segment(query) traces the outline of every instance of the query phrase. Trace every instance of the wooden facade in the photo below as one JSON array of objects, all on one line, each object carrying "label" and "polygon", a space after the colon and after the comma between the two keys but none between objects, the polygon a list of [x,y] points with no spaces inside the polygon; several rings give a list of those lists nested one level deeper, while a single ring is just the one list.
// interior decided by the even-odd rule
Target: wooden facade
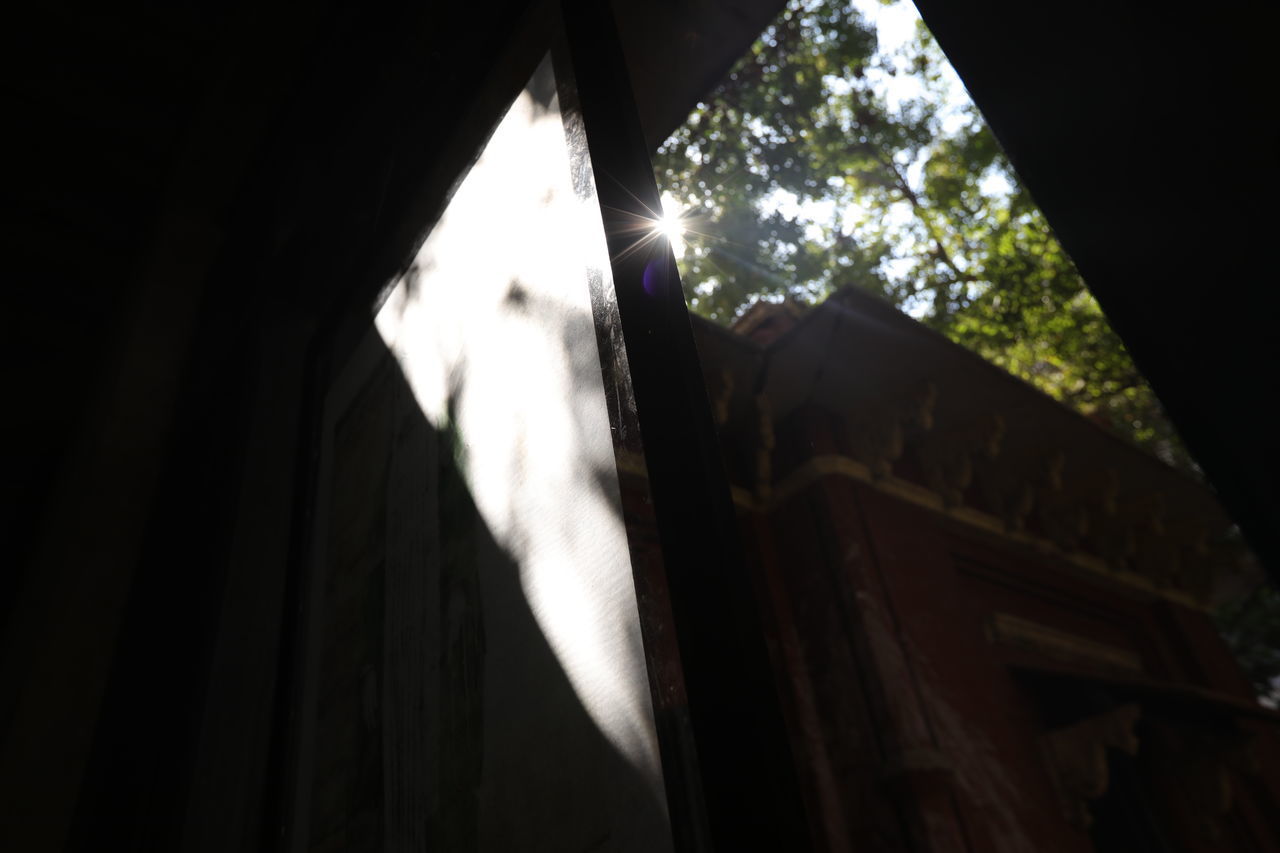
[{"label": "wooden facade", "polygon": [[1235,572],[1244,554],[1230,542],[1229,522],[1204,487],[870,297],[847,289],[806,313],[791,304],[757,304],[731,330],[697,324],[703,368],[718,416],[726,461],[763,611],[813,830],[823,849],[965,851],[1280,850],[1280,715],[1260,705],[1208,616],[1214,577]]}]

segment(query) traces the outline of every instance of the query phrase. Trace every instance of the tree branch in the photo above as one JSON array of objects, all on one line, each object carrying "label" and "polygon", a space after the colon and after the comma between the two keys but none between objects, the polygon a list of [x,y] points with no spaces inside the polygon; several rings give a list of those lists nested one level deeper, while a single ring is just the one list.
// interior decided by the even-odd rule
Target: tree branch
[{"label": "tree branch", "polygon": [[879,148],[866,143],[864,147],[890,172],[894,179],[894,186],[911,205],[918,219],[924,226],[934,244],[934,255],[953,272],[956,281],[971,280],[958,266],[947,251],[937,230],[926,212],[927,208],[912,188],[892,158],[887,158]]}]

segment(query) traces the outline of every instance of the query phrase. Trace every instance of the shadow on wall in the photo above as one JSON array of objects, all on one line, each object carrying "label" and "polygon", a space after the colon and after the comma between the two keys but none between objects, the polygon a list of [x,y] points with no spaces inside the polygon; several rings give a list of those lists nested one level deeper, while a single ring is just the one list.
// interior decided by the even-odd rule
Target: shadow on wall
[{"label": "shadow on wall", "polygon": [[358,358],[366,370],[333,424],[325,552],[313,600],[310,728],[305,746],[302,814],[307,836],[299,849],[379,849],[405,846],[453,850],[662,850],[671,847],[659,782],[614,746],[585,706],[526,600],[522,567],[494,537],[466,483],[466,444],[457,426],[457,401],[449,406],[450,421],[439,431],[423,416],[395,359],[375,340]]},{"label": "shadow on wall", "polygon": [[390,288],[368,337],[330,389],[326,406],[307,668],[303,701],[306,717],[295,813],[305,825],[295,849],[607,850],[659,851],[672,848],[635,589],[616,471],[615,446],[593,311],[610,264],[586,154],[572,152],[548,59],[502,120],[404,276]]}]

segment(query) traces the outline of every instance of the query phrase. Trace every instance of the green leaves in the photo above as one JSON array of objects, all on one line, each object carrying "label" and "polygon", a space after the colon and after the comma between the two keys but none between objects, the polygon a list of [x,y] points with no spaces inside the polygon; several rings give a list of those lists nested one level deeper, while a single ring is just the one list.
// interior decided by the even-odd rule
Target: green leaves
[{"label": "green leaves", "polygon": [[1262,585],[1246,596],[1222,606],[1214,615],[1219,628],[1258,694],[1268,706],[1274,708],[1280,705],[1280,593],[1268,585]]},{"label": "green leaves", "polygon": [[811,302],[849,284],[879,293],[949,337],[1176,464],[1192,464],[1077,271],[1015,175],[990,132],[921,22],[905,43],[880,46],[876,27],[859,12],[882,13],[872,2],[852,6],[794,0],[709,97],[658,151],[657,182],[685,209],[687,249],[679,262],[692,308],[707,316],[727,322],[757,299],[790,296]]}]

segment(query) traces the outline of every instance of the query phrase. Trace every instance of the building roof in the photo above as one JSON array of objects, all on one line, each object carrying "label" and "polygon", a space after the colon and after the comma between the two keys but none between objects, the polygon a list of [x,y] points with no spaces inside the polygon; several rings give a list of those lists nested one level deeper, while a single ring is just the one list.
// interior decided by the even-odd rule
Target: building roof
[{"label": "building roof", "polygon": [[[1002,532],[1031,535],[1086,564],[1149,587],[1174,592],[1205,604],[1213,598],[1215,578],[1241,572],[1243,551],[1233,544],[1232,524],[1213,493],[1201,483],[865,292],[846,287],[801,316],[794,304],[757,303],[729,330],[699,321],[699,348],[723,429],[741,434],[758,430],[759,419],[766,416],[775,432],[795,413],[810,408],[836,414],[842,423],[842,454],[862,466],[869,481],[928,490],[926,503]],[[786,465],[775,465],[767,483],[746,483],[747,489],[778,489]]]}]

